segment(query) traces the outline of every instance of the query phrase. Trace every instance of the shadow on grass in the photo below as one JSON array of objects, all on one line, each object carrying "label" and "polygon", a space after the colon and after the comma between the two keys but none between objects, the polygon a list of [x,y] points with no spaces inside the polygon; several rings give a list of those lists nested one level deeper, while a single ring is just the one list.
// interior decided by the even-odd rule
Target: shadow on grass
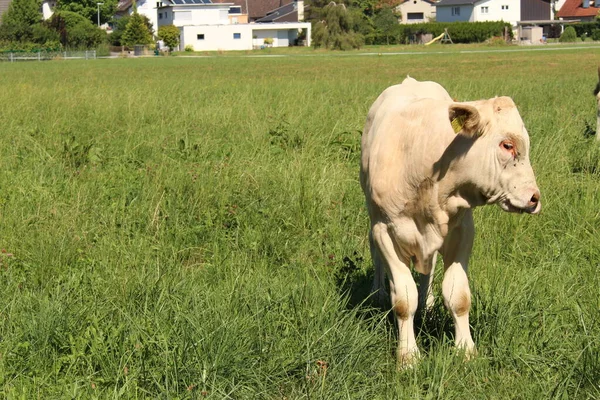
[{"label": "shadow on grass", "polygon": [[[397,332],[397,327],[392,313],[388,311],[392,308],[388,299],[384,304],[380,304],[377,296],[371,293],[372,282],[374,273],[370,260],[366,266],[364,259],[355,252],[352,256],[344,257],[341,265],[335,274],[336,284],[340,293],[347,298],[346,308],[351,309],[361,309],[357,315],[361,318],[368,318],[385,311],[388,316],[387,320],[390,327]],[[432,308],[425,313],[419,310],[415,316],[415,333],[419,342],[419,346],[425,353],[429,353],[432,349],[442,343],[454,342],[454,325],[451,315],[445,307],[440,293],[436,293],[435,303]],[[476,314],[475,308],[482,306],[480,298],[472,303],[471,314]],[[472,332],[476,330],[478,319],[471,319]],[[473,293],[474,298],[477,293]]]},{"label": "shadow on grass", "polygon": [[571,173],[581,173],[595,175],[600,175],[600,147],[596,138],[597,133],[591,125],[586,120],[582,133],[582,138],[577,138],[569,150]]}]

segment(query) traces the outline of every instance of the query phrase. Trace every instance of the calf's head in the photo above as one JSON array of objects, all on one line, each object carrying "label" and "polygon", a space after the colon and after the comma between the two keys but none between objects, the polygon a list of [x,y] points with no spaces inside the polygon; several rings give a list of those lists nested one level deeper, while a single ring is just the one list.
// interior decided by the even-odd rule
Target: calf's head
[{"label": "calf's head", "polygon": [[487,204],[498,204],[504,211],[537,214],[541,209],[540,194],[529,159],[530,143],[528,133],[513,101],[507,97],[498,97],[493,99],[464,103],[453,103],[449,108],[449,118],[455,130],[468,144],[468,149],[461,157],[460,178],[467,182]]}]

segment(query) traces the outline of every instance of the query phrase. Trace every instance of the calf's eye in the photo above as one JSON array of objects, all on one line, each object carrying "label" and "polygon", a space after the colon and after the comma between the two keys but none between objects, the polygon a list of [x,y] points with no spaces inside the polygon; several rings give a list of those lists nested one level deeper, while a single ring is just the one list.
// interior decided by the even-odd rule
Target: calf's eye
[{"label": "calf's eye", "polygon": [[500,143],[500,147],[505,151],[511,154],[512,157],[516,157],[516,150],[514,146],[513,142],[506,140],[508,141],[503,141]]}]

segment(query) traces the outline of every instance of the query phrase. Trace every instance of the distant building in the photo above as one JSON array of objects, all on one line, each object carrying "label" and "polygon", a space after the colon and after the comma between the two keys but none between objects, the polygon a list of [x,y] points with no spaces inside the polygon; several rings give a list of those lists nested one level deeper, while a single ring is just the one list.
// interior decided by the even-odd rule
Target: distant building
[{"label": "distant building", "polygon": [[[136,4],[138,13],[147,17],[152,24],[153,28],[153,33],[156,35],[158,28],[157,17],[157,13],[158,7],[162,5],[162,2],[159,0],[137,0]],[[133,14],[134,7],[133,6],[135,0],[120,0],[117,5],[117,11],[115,17],[119,18],[120,17],[125,15],[129,15]]]},{"label": "distant building", "polygon": [[[243,16],[240,7],[234,3],[214,3],[209,0],[165,0],[158,9],[158,27],[165,25],[174,25],[180,29],[180,51],[191,45],[195,51],[212,50],[247,50],[263,47],[285,47],[297,44],[309,46],[311,37],[311,24],[297,21],[299,1],[292,7],[286,7],[274,10],[263,17],[265,22],[239,23],[239,17]],[[290,15],[296,15],[295,20],[279,22],[281,18],[290,18]],[[301,31],[306,39],[300,40]]]},{"label": "distant building", "polygon": [[593,21],[600,12],[600,0],[566,0],[556,15],[563,20],[570,20]]},{"label": "distant building", "polygon": [[435,2],[432,0],[403,0],[399,6],[397,6],[396,10],[400,11],[401,15],[400,23],[405,24],[420,23],[429,22],[431,19],[436,17],[436,11]]},{"label": "distant building", "polygon": [[458,21],[471,22],[494,21],[503,21],[511,23],[514,27],[520,21],[547,21],[552,19],[552,0],[520,0],[515,2],[514,0],[440,0],[436,5],[436,20],[439,22],[454,22]]}]

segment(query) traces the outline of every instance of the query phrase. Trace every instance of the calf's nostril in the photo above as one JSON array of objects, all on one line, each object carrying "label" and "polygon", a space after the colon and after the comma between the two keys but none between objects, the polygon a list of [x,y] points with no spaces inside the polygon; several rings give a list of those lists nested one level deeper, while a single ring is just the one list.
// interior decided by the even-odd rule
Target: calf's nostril
[{"label": "calf's nostril", "polygon": [[538,203],[540,198],[540,194],[539,191],[536,191],[532,196],[529,203],[531,204],[529,205],[534,205]]}]

